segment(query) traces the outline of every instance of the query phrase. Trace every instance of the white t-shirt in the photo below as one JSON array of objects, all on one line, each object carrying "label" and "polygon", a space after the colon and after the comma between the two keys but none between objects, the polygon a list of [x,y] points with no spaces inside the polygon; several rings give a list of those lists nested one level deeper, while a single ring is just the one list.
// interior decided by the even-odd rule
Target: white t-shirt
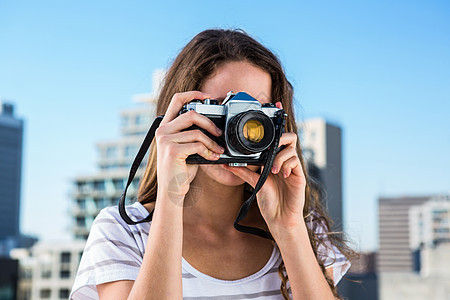
[{"label": "white t-shirt", "polygon": [[[136,280],[143,258],[151,222],[129,225],[124,222],[119,213],[117,207],[109,207],[102,210],[96,218],[92,226],[84,251],[73,287],[70,299],[98,299],[96,285],[119,280]],[[220,280],[202,273],[191,266],[186,260],[182,257],[182,277],[183,299],[209,300],[214,299],[283,299],[280,290],[281,280],[278,274],[278,267],[281,261],[281,256],[278,249],[274,247],[271,257],[263,268],[250,276],[236,280]],[[328,251],[325,266],[333,267],[335,286],[351,266],[347,259],[335,247],[333,251]],[[147,216],[148,212],[141,203],[137,202],[127,207],[127,213],[132,219],[139,220]]]}]

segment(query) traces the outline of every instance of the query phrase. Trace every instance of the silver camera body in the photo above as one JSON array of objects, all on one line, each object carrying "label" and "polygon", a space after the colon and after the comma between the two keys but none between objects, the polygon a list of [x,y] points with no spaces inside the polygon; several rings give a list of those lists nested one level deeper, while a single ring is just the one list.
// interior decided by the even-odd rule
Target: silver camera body
[{"label": "silver camera body", "polygon": [[286,115],[283,110],[278,108],[272,103],[261,104],[260,102],[244,92],[235,93],[229,92],[221,104],[216,100],[207,99],[201,100],[196,99],[183,106],[180,114],[188,111],[193,110],[211,119],[224,132],[221,137],[217,137],[210,134],[206,130],[193,126],[185,130],[199,129],[225,149],[225,152],[220,156],[219,160],[213,161],[209,161],[198,155],[192,155],[187,158],[187,163],[206,164],[214,164],[245,165],[249,164],[256,165],[263,165],[265,160],[264,153],[271,145],[275,137],[274,120],[281,117],[285,119]]}]

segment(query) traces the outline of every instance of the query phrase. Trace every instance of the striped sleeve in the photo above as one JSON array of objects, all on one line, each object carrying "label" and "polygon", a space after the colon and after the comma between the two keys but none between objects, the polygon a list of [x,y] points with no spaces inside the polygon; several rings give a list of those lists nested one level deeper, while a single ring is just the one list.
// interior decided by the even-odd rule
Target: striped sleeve
[{"label": "striped sleeve", "polygon": [[143,254],[132,232],[127,224],[114,213],[111,208],[106,208],[101,211],[94,221],[82,256],[70,299],[98,299],[98,295],[96,285],[108,282],[123,280],[136,280],[142,261]]}]

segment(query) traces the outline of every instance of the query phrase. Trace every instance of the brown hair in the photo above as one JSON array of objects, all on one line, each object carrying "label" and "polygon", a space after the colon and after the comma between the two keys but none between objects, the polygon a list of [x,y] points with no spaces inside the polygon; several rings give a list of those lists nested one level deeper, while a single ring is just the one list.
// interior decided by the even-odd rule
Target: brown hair
[{"label": "brown hair", "polygon": [[[170,100],[175,93],[196,90],[200,90],[203,83],[215,70],[223,64],[230,61],[246,61],[251,63],[270,74],[272,82],[272,92],[271,97],[272,101],[280,101],[288,115],[285,131],[298,133],[295,119],[292,86],[286,77],[279,59],[270,51],[241,30],[210,29],[202,32],[197,35],[186,45],[175,59],[167,73],[158,98],[156,115],[163,115],[169,106]],[[297,150],[300,161],[307,180],[305,205],[303,214],[306,222],[310,222],[308,229],[310,242],[323,273],[334,295],[338,297],[337,292],[332,279],[326,275],[323,256],[317,255],[318,246],[330,247],[324,241],[324,237],[316,234],[317,226],[322,226],[326,230],[329,242],[337,247],[346,257],[351,258],[354,252],[346,246],[341,235],[329,232],[331,221],[322,204],[323,196],[318,185],[309,178],[305,166],[299,141],[297,139]],[[148,164],[139,186],[138,198],[141,203],[146,203],[156,201],[157,190],[156,151],[153,143],[150,151]],[[279,273],[282,280],[281,291],[285,299],[289,299],[289,291],[287,275],[283,261],[279,268]]]}]

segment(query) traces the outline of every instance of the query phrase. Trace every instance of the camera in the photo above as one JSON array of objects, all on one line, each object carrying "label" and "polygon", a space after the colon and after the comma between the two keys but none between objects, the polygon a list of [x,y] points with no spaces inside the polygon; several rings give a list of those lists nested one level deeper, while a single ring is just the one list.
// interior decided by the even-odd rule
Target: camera
[{"label": "camera", "polygon": [[[193,110],[207,117],[219,128],[223,130],[223,134],[219,137],[214,136],[205,130],[195,125],[185,129],[190,130],[199,129],[218,144],[223,147],[225,151],[218,160],[212,161],[206,159],[197,154],[188,156],[186,162],[190,164],[227,164],[231,166],[264,165],[267,159],[268,151],[274,143],[276,134],[275,124],[284,124],[284,121],[287,116],[284,110],[277,108],[274,103],[268,103],[262,104],[245,92],[233,93],[231,90],[220,105],[218,100],[208,99],[201,100],[195,99],[183,106],[180,114]],[[284,131],[284,127],[280,134]]]}]

